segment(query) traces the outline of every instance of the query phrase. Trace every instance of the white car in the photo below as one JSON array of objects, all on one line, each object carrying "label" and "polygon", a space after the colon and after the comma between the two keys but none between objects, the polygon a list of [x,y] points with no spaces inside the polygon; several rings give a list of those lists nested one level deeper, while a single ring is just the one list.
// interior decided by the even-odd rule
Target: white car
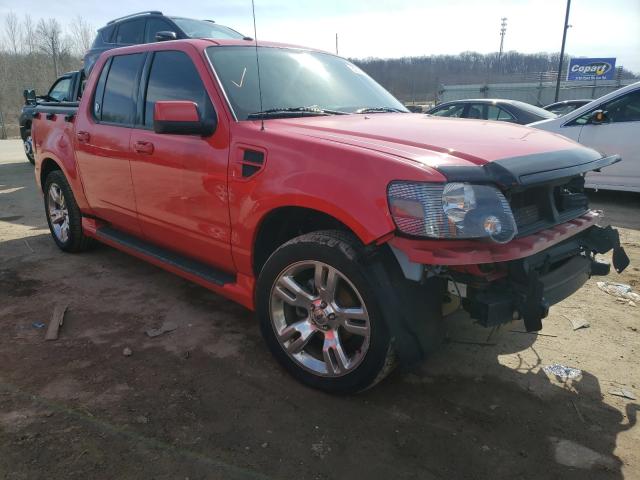
[{"label": "white car", "polygon": [[618,154],[622,156],[622,161],[604,169],[598,173],[592,172],[586,176],[586,186],[589,188],[640,192],[640,81],[603,96],[561,117],[532,123],[529,126],[560,134],[607,155]]}]

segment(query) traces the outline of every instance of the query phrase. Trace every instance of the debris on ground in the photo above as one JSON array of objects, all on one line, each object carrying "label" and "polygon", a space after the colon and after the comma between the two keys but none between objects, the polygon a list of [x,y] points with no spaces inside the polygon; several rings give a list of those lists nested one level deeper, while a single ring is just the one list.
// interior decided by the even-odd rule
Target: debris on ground
[{"label": "debris on ground", "polygon": [[627,390],[621,389],[617,390],[613,390],[609,391],[609,394],[620,397],[632,400],[637,400],[637,397],[631,392]]},{"label": "debris on ground", "polygon": [[569,317],[565,315],[562,315],[570,321],[573,331],[577,330],[585,328],[585,329],[590,327],[590,323],[585,319],[581,317]]},{"label": "debris on ground", "polygon": [[617,298],[635,303],[640,302],[640,294],[633,292],[633,289],[630,285],[613,282],[597,282],[597,286],[604,292]]},{"label": "debris on ground", "polygon": [[561,364],[555,364],[549,365],[544,367],[543,370],[545,373],[554,375],[559,378],[563,380],[571,380],[579,378],[582,374],[581,370],[574,368],[565,366]]},{"label": "debris on ground", "polygon": [[551,334],[541,333],[537,331],[533,331],[529,332],[520,330],[509,330],[510,334],[511,333],[529,334],[544,337],[549,337],[556,338],[559,336],[557,335]]},{"label": "debris on ground", "polygon": [[40,329],[44,328],[46,325],[45,323],[41,322],[33,322],[32,325],[33,328]]},{"label": "debris on ground", "polygon": [[584,417],[581,412],[576,402],[572,400],[571,401],[571,402],[575,410],[578,417],[582,423],[585,423],[585,421]]},{"label": "debris on ground", "polygon": [[142,415],[135,417],[135,422],[139,424],[145,424],[149,423],[149,421],[148,417]]},{"label": "debris on ground", "polygon": [[31,253],[35,253],[35,251],[34,250],[26,239],[24,239],[24,243],[27,248],[29,249]]},{"label": "debris on ground", "polygon": [[550,437],[551,442],[555,445],[555,458],[556,462],[564,466],[585,469],[590,469],[597,467],[613,468],[616,464],[612,458],[601,454],[591,449],[572,441],[564,439],[560,439],[555,437]]},{"label": "debris on ground", "polygon": [[64,321],[64,316],[68,306],[68,304],[64,304],[59,304],[54,307],[54,309],[51,320],[48,326],[47,331],[45,335],[45,340],[58,340],[59,330],[62,325]]},{"label": "debris on ground", "polygon": [[159,336],[165,333],[171,332],[177,329],[178,326],[176,322],[166,321],[158,328],[152,328],[146,330],[146,335],[151,338]]},{"label": "debris on ground", "polygon": [[132,355],[132,351],[129,347],[125,347],[123,350],[122,354],[127,357],[128,357]]}]

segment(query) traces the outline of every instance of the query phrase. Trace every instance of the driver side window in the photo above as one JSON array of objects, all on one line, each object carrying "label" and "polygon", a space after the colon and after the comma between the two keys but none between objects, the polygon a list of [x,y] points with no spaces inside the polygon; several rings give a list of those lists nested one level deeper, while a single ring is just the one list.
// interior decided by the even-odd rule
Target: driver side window
[{"label": "driver side window", "polygon": [[443,108],[433,112],[432,115],[436,116],[447,117],[452,117],[457,118],[461,117],[464,109],[465,105],[461,104],[453,105],[443,107]]},{"label": "driver side window", "polygon": [[640,89],[626,94],[611,101],[600,105],[573,121],[570,125],[585,125],[589,123],[593,113],[597,110],[603,110],[607,115],[606,123],[620,123],[625,122],[640,121]]}]

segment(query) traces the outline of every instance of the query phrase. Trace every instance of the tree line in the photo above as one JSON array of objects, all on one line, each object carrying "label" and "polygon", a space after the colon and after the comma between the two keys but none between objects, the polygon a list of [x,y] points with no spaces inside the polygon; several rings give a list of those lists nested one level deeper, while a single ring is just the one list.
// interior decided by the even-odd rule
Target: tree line
[{"label": "tree line", "polygon": [[15,126],[23,101],[22,93],[24,89],[33,88],[40,94],[46,93],[55,79],[61,74],[81,67],[81,59],[90,47],[95,35],[94,28],[78,15],[67,24],[63,24],[54,18],[44,18],[36,19],[29,15],[18,17],[15,13],[11,12],[4,16],[0,25],[0,112],[9,126],[9,134],[16,135]]},{"label": "tree line", "polygon": [[[432,101],[443,84],[475,84],[501,82],[518,82],[555,81],[559,62],[559,53],[541,53],[527,54],[509,50],[500,56],[497,52],[485,54],[474,52],[464,52],[457,55],[439,55],[388,59],[372,58],[351,60],[401,100],[406,102],[417,101]],[[634,78],[634,73],[621,68],[618,73],[621,79]],[[562,71],[561,78],[565,78],[569,55],[566,56]]]}]

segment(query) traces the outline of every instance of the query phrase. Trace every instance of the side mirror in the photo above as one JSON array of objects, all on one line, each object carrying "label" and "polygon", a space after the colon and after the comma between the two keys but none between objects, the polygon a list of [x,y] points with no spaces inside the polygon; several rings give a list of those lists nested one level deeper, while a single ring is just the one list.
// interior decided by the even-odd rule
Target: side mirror
[{"label": "side mirror", "polygon": [[604,123],[608,121],[608,117],[607,112],[600,109],[594,111],[590,118],[590,122],[591,124],[598,125]]},{"label": "side mirror", "polygon": [[175,32],[171,31],[158,31],[155,36],[155,40],[158,42],[173,40],[177,40],[177,36]]},{"label": "side mirror", "polygon": [[156,101],[154,109],[154,114],[153,119],[154,131],[159,134],[172,134],[209,136],[213,134],[217,126],[217,118],[214,113],[211,119],[201,120],[196,103],[189,101]]},{"label": "side mirror", "polygon": [[36,102],[36,94],[34,89],[25,89],[23,92],[23,96],[26,104],[35,104]]}]

